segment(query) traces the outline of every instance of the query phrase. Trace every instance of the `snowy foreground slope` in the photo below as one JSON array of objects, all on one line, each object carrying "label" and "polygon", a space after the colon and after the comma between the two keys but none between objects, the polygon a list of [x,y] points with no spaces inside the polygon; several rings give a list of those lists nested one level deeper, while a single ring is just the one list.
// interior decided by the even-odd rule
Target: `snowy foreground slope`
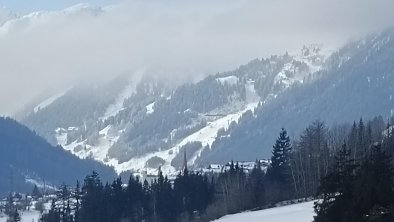
[{"label": "snowy foreground slope", "polygon": [[[313,205],[313,201],[308,202],[280,207],[251,212],[245,212],[232,215],[224,216],[224,217],[213,222],[237,222],[241,221],[246,222],[262,222],[260,221],[269,222],[282,222],[286,221],[299,222],[310,222],[313,220],[314,212]],[[31,222],[37,222],[39,218],[39,212],[35,211],[30,212],[22,212],[22,216],[21,214],[22,221]],[[2,217],[0,215],[0,222],[5,222],[7,218],[3,214]]]},{"label": "snowy foreground slope", "polygon": [[[39,221],[40,213],[37,211],[29,211],[25,212],[21,212],[21,221],[24,222],[37,222]],[[5,222],[7,221],[7,217],[5,215],[1,214],[0,215],[0,222]]]},{"label": "snowy foreground slope", "polygon": [[308,202],[280,207],[251,212],[247,212],[231,215],[225,216],[220,219],[214,221],[217,222],[237,222],[241,221],[248,222],[262,222],[260,221],[269,222],[282,222],[286,221],[299,222],[310,222],[313,220],[314,212],[313,205],[313,201]]}]

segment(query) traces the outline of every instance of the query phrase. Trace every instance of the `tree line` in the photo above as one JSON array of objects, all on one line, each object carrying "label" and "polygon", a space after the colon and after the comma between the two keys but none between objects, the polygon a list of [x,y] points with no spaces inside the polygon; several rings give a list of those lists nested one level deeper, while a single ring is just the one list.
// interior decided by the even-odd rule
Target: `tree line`
[{"label": "tree line", "polygon": [[210,175],[189,171],[186,166],[172,182],[160,172],[157,179],[150,184],[131,176],[126,186],[119,177],[111,183],[103,185],[98,174],[94,173],[86,177],[81,188],[76,188],[65,197],[53,202],[50,211],[42,216],[41,221],[47,222],[68,221],[152,221],[156,222],[177,221],[209,221],[231,213],[235,213],[250,209],[259,209],[269,207],[278,202],[287,200],[313,197],[318,199],[315,205],[317,215],[314,221],[390,221],[393,215],[393,161],[390,155],[394,152],[394,136],[390,121],[386,124],[382,117],[378,117],[366,123],[361,119],[352,125],[338,125],[329,129],[322,121],[313,121],[298,138],[291,141],[285,129],[281,130],[273,146],[270,166],[265,171],[258,160],[252,170],[248,172],[233,161],[229,165],[228,169],[218,174]]}]

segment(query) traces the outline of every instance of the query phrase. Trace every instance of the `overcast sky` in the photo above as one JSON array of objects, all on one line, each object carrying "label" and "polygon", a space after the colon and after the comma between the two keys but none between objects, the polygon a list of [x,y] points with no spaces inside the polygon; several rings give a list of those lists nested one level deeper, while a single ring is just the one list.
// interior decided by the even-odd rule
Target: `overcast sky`
[{"label": "overcast sky", "polygon": [[79,2],[75,0],[0,0],[1,4],[20,15],[39,10],[48,11],[7,22],[0,27],[0,114],[10,114],[41,92],[48,88],[68,88],[77,81],[89,81],[96,78],[108,78],[125,73],[133,73],[137,70],[145,70],[144,75],[160,75],[177,79],[191,79],[196,76],[202,76],[232,69],[250,60],[288,51],[294,51],[306,44],[321,43],[331,48],[338,47],[349,39],[393,25],[394,21],[394,1],[390,0],[245,0],[200,0],[196,1],[178,0],[151,0],[87,1],[93,6],[100,7],[91,9],[78,8],[62,10]]},{"label": "overcast sky", "polygon": [[[49,10],[60,10],[82,2],[79,0],[0,0],[0,5],[8,8],[15,12],[17,12],[21,14],[44,10],[48,11]],[[84,3],[92,4],[98,6],[104,6],[110,4],[116,4],[121,0],[85,0]]]}]

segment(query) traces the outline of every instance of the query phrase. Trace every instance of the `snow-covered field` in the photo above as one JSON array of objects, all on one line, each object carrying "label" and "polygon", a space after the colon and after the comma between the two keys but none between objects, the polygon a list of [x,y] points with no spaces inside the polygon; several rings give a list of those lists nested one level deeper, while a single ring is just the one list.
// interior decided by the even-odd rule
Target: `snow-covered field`
[{"label": "snow-covered field", "polygon": [[[232,215],[228,215],[212,222],[214,222],[271,222],[285,222],[289,221],[294,222],[310,222],[313,220],[314,212],[313,205],[314,201],[296,204],[273,208],[257,211],[240,213]],[[29,211],[27,212],[21,212],[21,216],[22,222],[38,222],[40,215],[38,211]],[[6,222],[7,218],[5,215],[1,214],[0,217],[0,222]]]},{"label": "snow-covered field", "polygon": [[[21,221],[24,222],[37,222],[39,221],[40,213],[37,211],[27,211],[25,212],[20,212],[21,216]],[[5,215],[1,214],[0,217],[0,222],[5,222],[7,221],[7,217]]]},{"label": "snow-covered field", "polygon": [[313,205],[313,201],[303,203],[290,205],[268,209],[257,211],[240,213],[232,215],[228,215],[214,221],[215,222],[275,222],[285,222],[289,221],[294,222],[310,222],[313,220],[314,212]]}]

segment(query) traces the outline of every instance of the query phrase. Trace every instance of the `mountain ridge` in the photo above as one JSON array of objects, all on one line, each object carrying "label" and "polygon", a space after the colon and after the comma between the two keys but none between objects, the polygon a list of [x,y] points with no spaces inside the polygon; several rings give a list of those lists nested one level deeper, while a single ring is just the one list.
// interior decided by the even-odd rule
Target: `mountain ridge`
[{"label": "mountain ridge", "polygon": [[30,192],[33,186],[39,184],[44,184],[47,188],[61,185],[63,183],[70,185],[81,179],[87,174],[95,170],[100,173],[101,177],[107,181],[112,180],[115,176],[114,170],[93,160],[81,160],[63,149],[61,146],[52,147],[44,138],[38,136],[34,131],[32,131],[25,126],[10,118],[6,117],[0,117],[0,179],[0,195],[6,195],[9,191]]},{"label": "mountain ridge", "polygon": [[[316,44],[302,49],[298,54],[293,55],[286,53],[280,56],[273,56],[267,59],[255,60],[233,71],[212,75],[196,83],[187,83],[174,88],[169,87],[151,79],[143,79],[137,83],[128,81],[123,77],[108,84],[107,89],[98,87],[98,91],[89,93],[90,100],[97,101],[105,105],[93,109],[84,115],[83,121],[69,122],[67,126],[58,119],[70,118],[64,110],[54,111],[63,105],[67,109],[78,110],[78,104],[86,103],[78,98],[83,96],[75,96],[75,101],[71,103],[70,96],[73,92],[69,92],[37,112],[32,112],[23,122],[42,133],[52,142],[59,143],[67,150],[82,158],[91,157],[116,168],[118,172],[129,170],[140,173],[143,168],[153,171],[157,170],[146,165],[152,159],[161,159],[165,163],[162,169],[167,173],[173,173],[176,169],[172,163],[183,148],[194,142],[199,146],[190,150],[189,163],[193,165],[205,148],[210,147],[222,131],[237,123],[243,114],[254,111],[258,104],[273,99],[280,93],[293,85],[311,82],[315,78],[312,74],[320,69],[326,56],[321,54],[321,50]],[[110,91],[109,99],[97,99],[95,94],[99,95]],[[113,104],[117,104],[111,115],[106,115]],[[42,127],[43,122],[56,123],[49,127]]]},{"label": "mountain ridge", "polygon": [[[379,93],[389,97],[393,89],[390,85],[382,88],[378,85],[390,83],[379,78],[383,76],[390,81],[393,41],[393,30],[388,30],[347,44],[336,51],[324,52],[318,44],[302,48],[299,53],[278,55],[263,59],[256,59],[234,70],[208,76],[197,83],[187,83],[172,87],[152,78],[143,78],[136,83],[125,77],[120,77],[108,83],[93,89],[85,88],[86,94],[79,95],[82,91],[70,91],[43,109],[31,114],[22,121],[40,133],[45,132],[48,139],[55,143],[59,143],[67,150],[81,158],[92,158],[108,165],[114,166],[118,173],[129,170],[137,174],[144,172],[157,173],[157,166],[161,165],[164,173],[173,175],[181,165],[179,161],[186,149],[189,166],[200,167],[212,163],[224,163],[231,159],[243,161],[270,157],[272,142],[280,128],[286,127],[291,135],[295,136],[302,132],[305,123],[322,118],[330,127],[337,122],[349,122],[356,115],[367,118],[379,115],[390,116],[394,109],[383,103],[369,109],[363,96],[379,103]],[[116,107],[110,115],[106,115],[110,107]],[[340,111],[330,112],[334,107],[341,107]],[[50,127],[42,127],[45,122],[50,123]],[[71,118],[70,112],[79,117]],[[381,66],[382,61],[388,63]],[[348,106],[345,101],[351,101]]]}]

